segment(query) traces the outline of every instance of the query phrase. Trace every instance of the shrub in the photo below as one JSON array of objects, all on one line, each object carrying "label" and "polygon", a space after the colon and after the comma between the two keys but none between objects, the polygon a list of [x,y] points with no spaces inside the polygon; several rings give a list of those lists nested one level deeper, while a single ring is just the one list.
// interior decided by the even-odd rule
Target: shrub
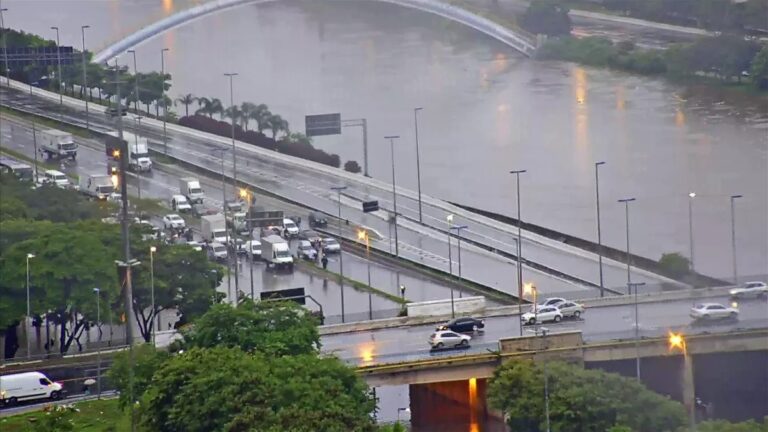
[{"label": "shrub", "polygon": [[360,166],[356,161],[350,160],[351,161],[347,161],[344,165],[344,170],[345,170],[352,173],[360,173],[362,170]]},{"label": "shrub", "polygon": [[690,260],[679,253],[664,253],[658,262],[662,274],[664,274],[674,278],[679,278],[687,274],[690,270]]}]

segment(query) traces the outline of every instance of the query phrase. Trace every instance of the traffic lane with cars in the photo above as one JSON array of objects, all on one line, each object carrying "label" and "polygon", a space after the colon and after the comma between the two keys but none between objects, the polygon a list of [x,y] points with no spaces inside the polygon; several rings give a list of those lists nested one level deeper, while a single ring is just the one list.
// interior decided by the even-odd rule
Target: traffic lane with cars
[{"label": "traffic lane with cars", "polygon": [[[239,162],[238,176],[265,188],[333,215],[337,213],[337,203],[330,187],[344,183],[358,193],[387,196],[385,190],[342,180],[332,175],[320,173],[280,162],[238,149],[237,153]],[[464,275],[478,282],[512,293],[506,281],[516,279],[515,275],[510,276],[509,261],[501,257],[475,253],[469,247],[464,253],[467,260],[478,260],[484,271],[476,271],[477,266],[467,266],[469,272]],[[168,130],[168,153],[195,160],[209,166],[213,157],[210,149],[222,146],[202,139]],[[401,243],[415,247],[418,252],[411,256],[419,262],[441,269],[448,266],[439,262],[446,262],[447,241],[442,239],[419,244],[424,232],[411,233],[401,227],[399,231]],[[49,115],[60,116],[77,124],[82,124],[83,113],[67,107],[60,108],[57,103],[39,98],[33,98],[31,105],[27,96],[18,91],[3,89],[8,103]],[[387,232],[387,221],[366,216],[357,208],[344,208],[342,217],[350,218],[349,212],[353,213],[354,219],[377,229],[381,232]],[[535,271],[539,279],[547,280],[541,292],[568,292],[577,288],[573,284]],[[116,128],[116,119],[97,113],[91,115],[91,123],[103,128]],[[161,130],[143,125],[142,134],[158,142],[162,141]],[[127,115],[123,120],[124,129],[132,131],[135,126]],[[231,156],[225,160],[225,170],[231,172]],[[527,247],[540,247],[534,243]],[[427,228],[433,234],[439,232]],[[557,269],[556,264],[549,264]]]},{"label": "traffic lane with cars", "polygon": [[[437,324],[415,326],[328,335],[322,337],[323,350],[355,363],[360,362],[363,357],[371,359],[369,363],[380,361],[403,361],[407,359],[428,358],[431,354],[427,340],[435,330]],[[714,320],[710,322],[695,321],[689,317],[690,309],[695,304],[688,300],[638,304],[638,332],[642,337],[662,336],[669,331],[680,331],[687,334],[707,332],[720,332],[744,328],[763,328],[768,326],[768,301],[760,299],[738,301],[739,320]],[[566,319],[558,323],[544,323],[539,326],[548,328],[551,332],[582,331],[585,341],[591,342],[634,337],[635,331],[634,304],[587,308],[581,319]],[[461,352],[483,352],[487,349],[496,349],[499,338],[519,336],[521,327],[524,335],[532,335],[537,326],[521,325],[517,315],[501,317],[486,318],[484,331],[474,334],[469,349]],[[715,297],[705,301],[727,305],[731,304],[730,297]]]}]

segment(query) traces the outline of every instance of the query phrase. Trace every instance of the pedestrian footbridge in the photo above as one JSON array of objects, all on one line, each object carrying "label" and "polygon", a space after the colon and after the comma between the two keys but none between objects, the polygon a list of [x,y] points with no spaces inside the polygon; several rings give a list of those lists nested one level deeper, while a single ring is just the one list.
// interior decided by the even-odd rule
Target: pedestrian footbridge
[{"label": "pedestrian footbridge", "polygon": [[[505,27],[490,20],[460,7],[442,2],[438,0],[325,0],[334,1],[383,2],[421,11],[442,17],[472,28],[493,38],[513,48],[526,56],[532,56],[536,49],[536,42],[532,39],[531,35]],[[93,62],[100,63],[110,60],[128,50],[140,45],[146,41],[166,31],[183,25],[194,20],[229,9],[250,4],[271,3],[281,0],[212,0],[179,12],[153,23],[114,43],[96,54],[93,58]]]}]

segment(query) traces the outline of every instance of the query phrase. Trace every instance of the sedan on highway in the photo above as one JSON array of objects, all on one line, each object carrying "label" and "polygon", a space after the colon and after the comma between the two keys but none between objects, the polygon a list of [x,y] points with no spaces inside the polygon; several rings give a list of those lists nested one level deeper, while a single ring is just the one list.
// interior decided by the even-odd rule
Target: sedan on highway
[{"label": "sedan on highway", "polygon": [[449,330],[453,332],[463,333],[476,332],[484,329],[485,325],[484,320],[471,317],[459,317],[461,318],[456,318],[436,327],[437,331]]},{"label": "sedan on highway", "polygon": [[183,195],[173,195],[170,202],[172,209],[176,211],[183,212],[187,212],[192,210],[192,208],[186,197]]},{"label": "sedan on highway", "polygon": [[557,305],[557,307],[564,317],[579,319],[584,312],[585,309],[584,306],[578,303],[570,301],[566,301]]},{"label": "sedan on highway", "polygon": [[341,246],[338,241],[333,238],[329,237],[322,240],[323,253],[339,253],[341,250]]},{"label": "sedan on highway", "polygon": [[697,320],[719,319],[723,319],[727,318],[736,319],[739,313],[738,309],[731,307],[727,307],[717,303],[705,303],[694,306],[689,313],[691,317]]},{"label": "sedan on highway", "polygon": [[741,287],[734,288],[729,291],[729,294],[733,297],[737,298],[750,297],[763,297],[768,296],[768,285],[764,282],[755,281],[753,282],[747,282]]},{"label": "sedan on highway", "polygon": [[168,214],[162,218],[164,227],[166,229],[182,229],[186,227],[185,222],[183,218],[176,214]]},{"label": "sedan on highway", "polygon": [[539,307],[556,306],[557,306],[562,303],[565,303],[567,300],[563,298],[546,298],[543,302],[539,303]]},{"label": "sedan on highway", "polygon": [[428,340],[428,342],[432,349],[440,349],[446,347],[468,347],[471,337],[467,335],[458,333],[451,331],[438,331],[431,334]]},{"label": "sedan on highway", "polygon": [[306,240],[313,244],[317,242],[322,240],[322,238],[320,234],[313,230],[304,230],[299,233],[299,239],[304,240]]},{"label": "sedan on highway", "polygon": [[550,322],[554,322],[556,323],[562,321],[563,315],[557,307],[553,306],[548,306],[542,307],[540,306],[537,312],[531,311],[526,313],[521,316],[521,320],[524,324],[533,325],[537,323]]},{"label": "sedan on highway", "polygon": [[298,244],[296,253],[297,257],[301,258],[305,260],[314,261],[317,257],[317,251],[312,245],[309,240],[300,240]]}]

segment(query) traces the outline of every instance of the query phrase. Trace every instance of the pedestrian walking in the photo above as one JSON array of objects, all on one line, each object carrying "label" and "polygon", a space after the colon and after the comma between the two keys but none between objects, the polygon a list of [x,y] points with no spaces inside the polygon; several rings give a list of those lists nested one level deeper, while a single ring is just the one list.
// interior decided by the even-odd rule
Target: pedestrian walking
[{"label": "pedestrian walking", "polygon": [[323,269],[326,270],[327,268],[328,263],[328,259],[326,255],[324,253],[321,260]]}]

